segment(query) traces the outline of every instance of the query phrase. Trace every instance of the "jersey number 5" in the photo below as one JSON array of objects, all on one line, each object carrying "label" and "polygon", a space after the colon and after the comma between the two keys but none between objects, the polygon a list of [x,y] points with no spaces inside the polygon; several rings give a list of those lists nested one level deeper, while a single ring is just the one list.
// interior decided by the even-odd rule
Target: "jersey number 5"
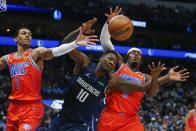
[{"label": "jersey number 5", "polygon": [[85,91],[84,91],[82,88],[76,98],[81,102],[84,102],[87,98],[89,94],[89,93]]}]

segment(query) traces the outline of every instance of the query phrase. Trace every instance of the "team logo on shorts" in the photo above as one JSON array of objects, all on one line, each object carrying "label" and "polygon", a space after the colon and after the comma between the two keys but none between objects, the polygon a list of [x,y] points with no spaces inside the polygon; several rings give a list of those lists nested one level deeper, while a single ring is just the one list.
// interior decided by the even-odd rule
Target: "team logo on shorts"
[{"label": "team logo on shorts", "polygon": [[28,130],[32,129],[32,128],[29,124],[25,124],[23,127],[23,129]]}]

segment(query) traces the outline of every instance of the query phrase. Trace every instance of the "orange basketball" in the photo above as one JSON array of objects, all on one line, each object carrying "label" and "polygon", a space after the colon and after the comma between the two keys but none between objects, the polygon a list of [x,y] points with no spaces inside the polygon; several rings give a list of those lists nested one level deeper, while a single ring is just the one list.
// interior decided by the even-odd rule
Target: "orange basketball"
[{"label": "orange basketball", "polygon": [[119,16],[116,16],[110,20],[108,27],[109,32],[113,39],[117,40],[118,41],[123,41],[128,39],[133,33],[133,25],[131,21],[128,17],[121,15],[117,15]]}]

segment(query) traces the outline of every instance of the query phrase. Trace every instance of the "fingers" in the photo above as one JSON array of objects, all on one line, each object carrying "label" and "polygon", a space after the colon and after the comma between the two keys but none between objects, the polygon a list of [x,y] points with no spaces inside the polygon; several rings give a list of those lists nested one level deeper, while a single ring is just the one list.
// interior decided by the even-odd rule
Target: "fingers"
[{"label": "fingers", "polygon": [[110,14],[114,13],[113,12],[111,7],[110,10]]},{"label": "fingers", "polygon": [[119,15],[122,10],[122,9],[121,7],[117,13]]},{"label": "fingers", "polygon": [[115,13],[117,13],[118,7],[117,5],[114,12]]},{"label": "fingers", "polygon": [[98,36],[96,35],[89,35],[91,36],[87,36],[85,37],[89,39],[98,38]]},{"label": "fingers", "polygon": [[175,70],[179,68],[179,65],[176,66],[170,69]]},{"label": "fingers", "polygon": [[87,44],[96,45],[96,43],[94,42],[89,41],[88,43],[87,41]]},{"label": "fingers", "polygon": [[162,69],[163,72],[163,70],[167,70],[166,66],[165,68],[164,66]]},{"label": "fingers", "polygon": [[99,42],[99,40],[97,39],[89,39],[90,42]]},{"label": "fingers", "polygon": [[180,74],[186,72],[187,70],[188,69],[184,69],[179,71]]},{"label": "fingers", "polygon": [[152,62],[152,63],[152,67],[154,70],[155,66],[154,62]]},{"label": "fingers", "polygon": [[152,70],[152,68],[149,64],[148,66],[150,70],[151,72]]},{"label": "fingers", "polygon": [[108,16],[110,15],[105,13],[105,16],[108,17],[110,17]]}]

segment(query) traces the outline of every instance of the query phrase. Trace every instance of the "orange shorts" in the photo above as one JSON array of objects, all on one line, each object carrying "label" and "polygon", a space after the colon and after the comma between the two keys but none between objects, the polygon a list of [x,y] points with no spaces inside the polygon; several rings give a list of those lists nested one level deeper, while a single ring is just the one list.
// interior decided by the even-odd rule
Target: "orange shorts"
[{"label": "orange shorts", "polygon": [[20,101],[14,102],[12,101],[9,106],[8,108],[7,121],[6,127],[6,131],[35,131],[37,127],[38,127],[41,122],[43,115],[44,111],[43,104],[40,102],[18,102]]},{"label": "orange shorts", "polygon": [[144,131],[143,125],[141,124],[140,120],[140,116],[138,115],[131,115],[121,113],[117,113],[107,109],[105,109],[101,112],[97,128],[98,130],[99,131]]}]

